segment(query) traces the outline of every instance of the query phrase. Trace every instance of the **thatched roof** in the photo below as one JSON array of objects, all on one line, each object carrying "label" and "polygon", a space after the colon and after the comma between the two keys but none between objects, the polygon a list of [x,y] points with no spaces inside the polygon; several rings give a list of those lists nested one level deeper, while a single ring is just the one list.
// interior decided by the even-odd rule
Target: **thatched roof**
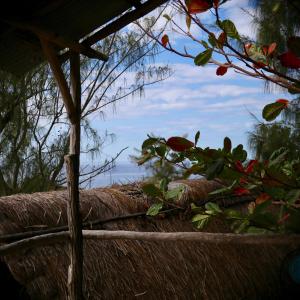
[{"label": "thatched roof", "polygon": [[[226,245],[210,245],[194,242],[178,242],[174,243],[160,242],[124,241],[97,241],[89,240],[84,243],[84,292],[86,299],[134,299],[138,297],[143,299],[257,299],[280,298],[281,289],[280,274],[281,263],[286,254],[293,250],[292,247],[273,247],[261,245],[246,246]],[[56,244],[58,245],[32,249],[17,255],[6,256],[3,260],[16,280],[25,288],[32,299],[66,299],[67,286],[68,244]],[[15,233],[33,229],[38,225],[51,227],[67,224],[66,208],[68,196],[65,191],[46,193],[38,193],[30,195],[17,195],[0,198],[0,234]],[[83,218],[90,221],[101,218],[107,218],[146,210],[152,201],[142,194],[139,184],[81,191],[81,209]],[[147,218],[143,217],[106,223],[99,228],[111,230],[158,231],[174,232],[179,231],[194,231],[190,218],[182,214],[160,218]],[[186,197],[187,202],[192,196],[204,202],[208,192],[218,187],[216,183],[198,180],[184,182],[191,187]],[[215,224],[208,230],[215,231],[226,231],[222,225]]]}]

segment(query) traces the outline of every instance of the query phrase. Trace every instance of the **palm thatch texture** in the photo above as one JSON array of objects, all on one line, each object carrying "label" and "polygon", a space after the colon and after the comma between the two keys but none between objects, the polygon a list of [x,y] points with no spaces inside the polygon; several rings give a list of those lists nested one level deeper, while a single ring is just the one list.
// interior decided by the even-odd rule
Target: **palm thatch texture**
[{"label": "palm thatch texture", "polygon": [[[283,290],[280,278],[280,270],[284,257],[295,249],[295,245],[288,246],[253,245],[207,244],[199,242],[157,242],[114,240],[89,240],[84,242],[84,293],[86,299],[214,299],[288,299],[287,293],[283,298]],[[3,276],[11,274],[19,284],[25,288],[31,299],[66,299],[67,288],[68,250],[67,242],[54,245],[36,248],[24,251],[15,255],[8,255],[3,258],[1,271]],[[67,221],[66,209],[68,196],[66,191],[39,193],[29,195],[17,195],[0,198],[0,235],[28,231],[46,226],[48,228],[65,225]],[[131,184],[91,190],[81,191],[81,210],[86,222],[101,218],[106,219],[116,216],[145,211],[153,201],[142,194],[139,184]],[[166,232],[190,232],[195,230],[187,217],[183,213],[159,218],[140,217],[104,223],[94,229]],[[197,200],[201,202],[206,202],[208,192],[218,188],[218,183],[201,180],[184,181],[188,188],[185,197],[185,201]],[[216,232],[226,232],[224,225],[215,223],[207,231]]]}]

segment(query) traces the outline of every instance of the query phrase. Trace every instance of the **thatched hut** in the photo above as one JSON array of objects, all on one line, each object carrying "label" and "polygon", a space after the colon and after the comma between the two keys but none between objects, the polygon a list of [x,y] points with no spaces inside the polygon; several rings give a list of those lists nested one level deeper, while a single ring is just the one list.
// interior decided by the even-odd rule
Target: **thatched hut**
[{"label": "thatched hut", "polygon": [[[280,276],[283,261],[287,254],[295,250],[295,246],[245,245],[215,244],[207,244],[199,242],[155,242],[133,241],[101,241],[87,240],[84,244],[84,293],[86,299],[214,299],[298,299],[294,294],[286,291]],[[2,299],[66,299],[68,262],[68,242],[54,245],[36,248],[21,252],[16,255],[8,255],[2,258],[0,270],[1,300],[5,289],[10,293]],[[49,228],[67,224],[66,208],[68,196],[65,191],[26,195],[16,195],[0,198],[0,235],[9,234],[47,227]],[[81,212],[85,222],[101,218],[105,219],[145,211],[152,201],[143,195],[139,183],[130,185],[81,191]],[[174,232],[179,231],[195,231],[189,219],[182,213],[159,218],[149,218],[144,216],[117,220],[98,225],[98,228],[110,230],[156,231]],[[208,192],[217,187],[218,183],[203,181],[187,181],[188,190],[185,197],[186,201],[192,200],[206,201]],[[213,224],[208,230],[215,231],[228,231],[223,225]]]}]

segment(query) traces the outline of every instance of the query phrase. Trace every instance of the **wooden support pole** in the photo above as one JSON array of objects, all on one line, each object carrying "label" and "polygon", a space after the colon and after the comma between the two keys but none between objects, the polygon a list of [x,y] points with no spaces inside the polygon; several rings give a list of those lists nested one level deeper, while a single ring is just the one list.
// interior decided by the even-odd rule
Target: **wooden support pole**
[{"label": "wooden support pole", "polygon": [[80,131],[81,109],[81,90],[80,67],[80,54],[71,51],[70,60],[70,65],[71,87],[73,103],[75,108],[75,116],[71,122],[70,139],[70,152],[65,158],[67,171],[69,198],[68,207],[68,223],[70,234],[70,262],[68,276],[68,300],[82,300],[83,298],[82,286],[83,278],[83,259],[82,226],[82,222],[80,212],[79,181],[80,159]]},{"label": "wooden support pole", "polygon": [[75,117],[76,113],[75,110],[75,106],[74,106],[72,97],[64,74],[61,67],[60,62],[51,44],[46,40],[41,37],[40,36],[41,45],[44,53],[49,63],[55,79],[57,83],[63,98],[64,104],[69,118],[71,122],[72,123],[76,122]]},{"label": "wooden support pole", "polygon": [[[227,245],[238,246],[243,245],[254,246],[252,245],[260,246],[264,245],[265,246],[275,247],[279,246],[294,247],[300,247],[300,234],[246,234],[224,233],[192,232],[148,232],[126,231],[91,230],[82,230],[84,241],[89,240],[98,241],[105,240],[135,240],[151,242],[194,242],[207,245]],[[69,232],[65,231],[64,232],[45,234],[45,235],[33,237],[5,245],[0,246],[0,256],[13,255],[20,255],[20,252],[37,247],[43,247],[55,244],[68,242],[70,237]]]},{"label": "wooden support pole", "polygon": [[69,154],[65,158],[67,174],[69,196],[68,209],[68,225],[70,233],[70,263],[68,275],[68,300],[83,300],[82,288],[83,270],[83,256],[82,233],[82,222],[80,214],[79,191],[80,148],[80,132],[81,110],[81,90],[80,67],[80,54],[72,51],[70,53],[70,59],[71,93],[57,56],[51,44],[40,36],[41,44],[45,54],[61,92],[71,125],[70,132],[70,145]]}]

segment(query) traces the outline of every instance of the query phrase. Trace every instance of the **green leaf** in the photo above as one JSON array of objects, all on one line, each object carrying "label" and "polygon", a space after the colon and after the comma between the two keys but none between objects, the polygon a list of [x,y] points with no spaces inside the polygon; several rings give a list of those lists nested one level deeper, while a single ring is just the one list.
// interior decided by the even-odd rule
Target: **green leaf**
[{"label": "green leaf", "polygon": [[160,139],[151,137],[147,139],[143,142],[142,146],[142,150],[144,150],[148,148],[158,142],[158,140]]},{"label": "green leaf", "polygon": [[273,103],[272,103],[265,106],[262,113],[263,118],[267,121],[271,121],[275,119],[281,112],[285,107],[286,106],[282,103],[277,102]]},{"label": "green leaf", "polygon": [[230,186],[219,189],[209,193],[209,195],[215,195],[217,194],[229,192],[237,182],[237,180],[234,180],[232,184]]},{"label": "green leaf", "polygon": [[211,211],[215,214],[222,213],[222,211],[219,206],[218,204],[211,202],[209,202],[205,204],[205,206],[206,210]]},{"label": "green leaf", "polygon": [[285,198],[286,192],[283,188],[277,187],[272,187],[264,186],[264,188],[267,194],[271,196],[273,199],[278,200],[283,200]]},{"label": "green leaf", "polygon": [[179,163],[185,160],[185,157],[183,153],[178,153],[180,154],[174,154],[174,156],[173,156],[171,161],[169,161],[173,164]]},{"label": "green leaf", "polygon": [[251,223],[256,227],[269,228],[269,229],[277,225],[277,219],[272,213],[268,212],[264,212],[259,214],[254,214],[250,216]]},{"label": "green leaf", "polygon": [[201,40],[201,43],[203,46],[204,47],[207,49],[209,48],[209,46],[207,42],[203,40]]},{"label": "green leaf", "polygon": [[155,149],[156,153],[161,157],[165,157],[164,156],[166,152],[166,146],[164,145],[160,145],[159,147],[155,147]]},{"label": "green leaf", "polygon": [[260,214],[268,208],[272,203],[272,201],[270,200],[266,200],[268,201],[265,201],[255,206],[253,213],[254,214]]},{"label": "green leaf", "polygon": [[164,14],[163,17],[167,19],[169,21],[171,21],[171,17],[167,14]]},{"label": "green leaf", "polygon": [[210,217],[211,216],[209,216],[205,214],[198,214],[194,216],[193,215],[192,222],[197,222],[203,220],[204,220]]},{"label": "green leaf", "polygon": [[186,18],[186,24],[189,32],[191,25],[191,17],[187,15]]},{"label": "green leaf", "polygon": [[181,186],[179,186],[173,189],[167,191],[165,195],[165,197],[167,200],[175,198],[180,199],[185,190],[185,188],[182,184]]},{"label": "green leaf", "polygon": [[166,190],[167,192],[168,186],[168,181],[170,181],[166,178],[163,178],[160,182],[160,190],[165,192]]},{"label": "green leaf", "polygon": [[233,229],[235,233],[240,233],[246,231],[246,230],[250,223],[248,219],[244,219],[242,220],[237,220],[232,223],[232,229]]},{"label": "green leaf", "polygon": [[156,203],[152,205],[151,206],[148,210],[146,214],[146,215],[151,216],[155,216],[160,212],[163,207],[163,203],[159,202],[161,203]]},{"label": "green leaf", "polygon": [[161,196],[162,194],[161,190],[154,185],[155,184],[149,183],[148,184],[144,184],[142,187],[143,192],[147,195],[153,197]]},{"label": "green leaf", "polygon": [[268,62],[265,54],[262,48],[258,46],[253,44],[248,48],[246,50],[248,56],[253,60],[254,60],[259,63],[268,64]]},{"label": "green leaf", "polygon": [[243,145],[241,144],[240,143],[237,147],[232,150],[232,155],[234,160],[236,161],[240,161],[242,162],[246,160],[247,156],[247,152],[243,149]]},{"label": "green leaf", "polygon": [[300,196],[300,189],[292,189],[294,190],[290,190],[286,195],[285,199],[287,200],[288,204],[292,205],[293,204],[298,200],[299,200]]},{"label": "green leaf", "polygon": [[267,229],[261,228],[260,228],[253,226],[249,226],[246,231],[247,233],[252,234],[264,234],[271,233],[273,232]]},{"label": "green leaf", "polygon": [[224,167],[224,162],[223,158],[220,158],[215,161],[215,162],[210,165],[206,171],[206,176],[208,180],[209,180],[213,179],[223,171]]},{"label": "green leaf", "polygon": [[228,36],[234,39],[240,39],[239,33],[238,32],[234,24],[231,20],[225,20],[220,23],[221,30],[222,28]]},{"label": "green leaf", "polygon": [[279,10],[281,6],[283,3],[279,2],[273,4],[275,5],[272,7],[272,13],[276,14]]},{"label": "green leaf", "polygon": [[196,146],[200,137],[200,131],[197,131],[197,132],[195,136],[195,146]]},{"label": "green leaf", "polygon": [[212,49],[208,49],[203,52],[202,52],[195,57],[194,61],[195,65],[199,66],[203,66],[208,63],[212,56]]},{"label": "green leaf", "polygon": [[185,171],[185,174],[189,175],[194,174],[202,174],[204,170],[203,166],[202,166],[198,164],[195,164],[193,165]]},{"label": "green leaf", "polygon": [[208,41],[212,47],[215,47],[217,43],[217,40],[214,34],[209,34]]},{"label": "green leaf", "polygon": [[229,153],[231,151],[232,145],[230,138],[226,137],[224,139],[224,146],[223,148],[226,153]]},{"label": "green leaf", "polygon": [[238,219],[236,220],[244,219],[243,214],[242,216],[241,212],[238,211],[233,209],[227,209],[226,211],[225,209],[225,214],[227,219]]},{"label": "green leaf", "polygon": [[203,212],[203,207],[202,206],[198,206],[194,203],[191,203],[191,209],[193,212],[194,213]]},{"label": "green leaf", "polygon": [[300,231],[300,211],[297,209],[289,209],[290,216],[287,221],[286,225],[286,229],[291,231],[295,233],[299,233]]},{"label": "green leaf", "polygon": [[203,229],[207,224],[210,219],[210,216],[205,214],[199,214],[195,215],[192,219],[192,222],[195,223],[195,224],[198,229]]}]

